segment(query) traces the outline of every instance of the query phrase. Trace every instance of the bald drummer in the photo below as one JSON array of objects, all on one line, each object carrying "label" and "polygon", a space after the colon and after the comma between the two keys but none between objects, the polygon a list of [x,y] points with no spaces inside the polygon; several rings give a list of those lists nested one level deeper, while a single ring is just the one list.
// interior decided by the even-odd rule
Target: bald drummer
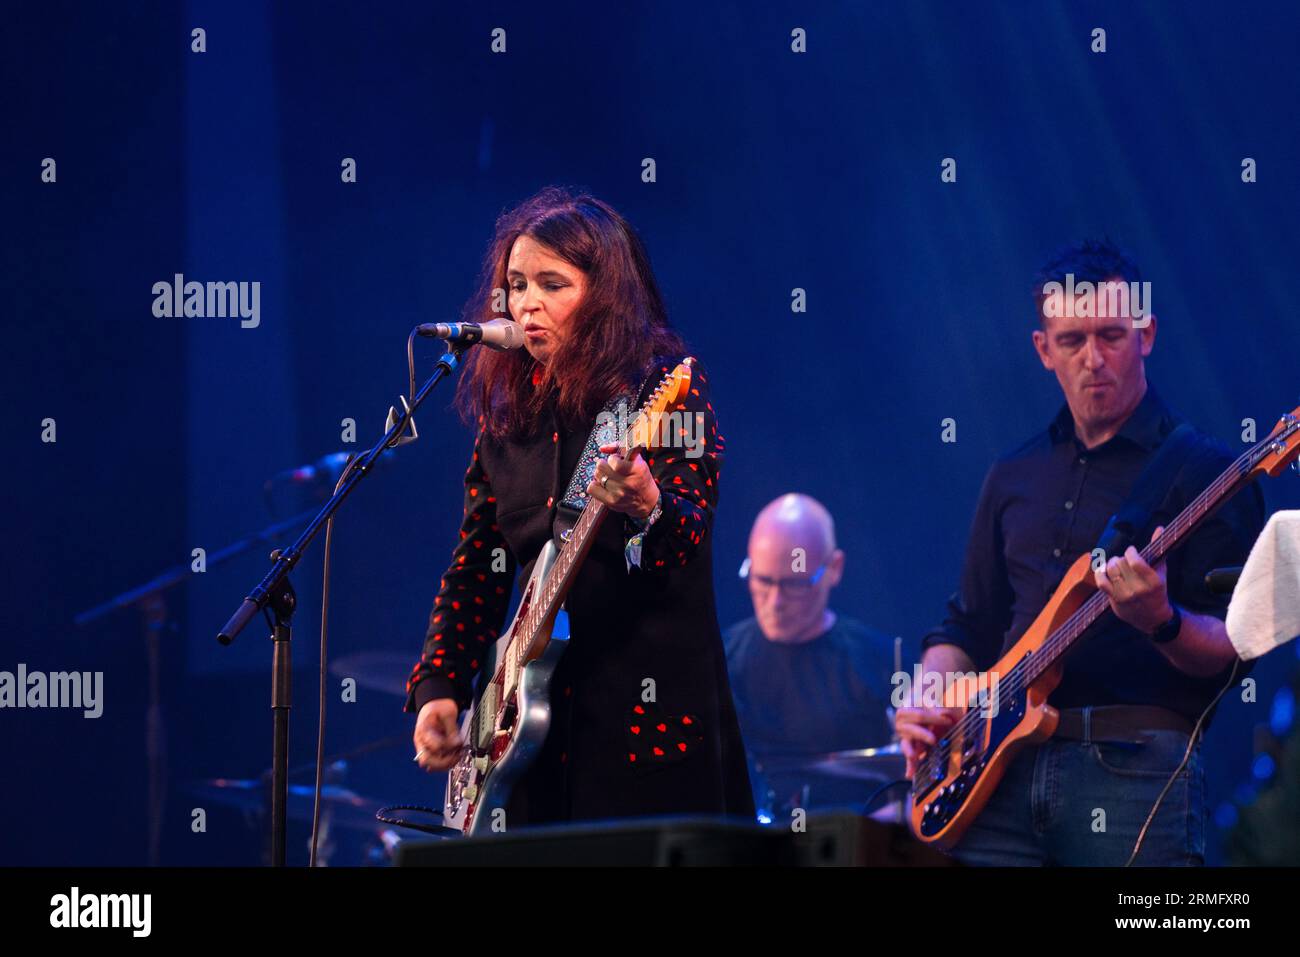
[{"label": "bald drummer", "polygon": [[749,754],[757,806],[784,817],[792,807],[861,806],[879,784],[774,769],[831,751],[878,747],[892,741],[888,701],[893,671],[893,642],[889,637],[829,608],[830,593],[842,580],[846,555],[837,547],[833,519],[823,505],[807,495],[791,493],[774,500],[761,511],[752,528],[741,575],[748,583],[755,616],[731,627],[726,635],[728,666],[746,748]]}]

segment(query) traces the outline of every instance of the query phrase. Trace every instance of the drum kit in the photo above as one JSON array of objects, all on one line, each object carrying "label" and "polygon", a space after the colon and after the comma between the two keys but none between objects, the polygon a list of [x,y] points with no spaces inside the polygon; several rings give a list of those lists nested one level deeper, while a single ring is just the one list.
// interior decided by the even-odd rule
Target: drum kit
[{"label": "drum kit", "polygon": [[906,760],[897,742],[888,745],[810,754],[770,755],[754,759],[751,768],[759,822],[766,824],[785,823],[796,808],[807,811],[849,806],[861,813],[885,821],[902,821],[903,805],[898,801],[877,806],[880,798],[893,788],[908,783],[904,776]]},{"label": "drum kit", "polygon": [[[750,762],[760,824],[784,824],[797,807],[808,811],[848,805],[879,820],[902,821],[903,803],[878,800],[903,780],[905,760],[898,743],[821,753],[765,755]],[[319,861],[326,863],[390,864],[402,840],[424,836],[415,831],[407,833],[376,818],[387,802],[361,795],[344,785],[350,760],[367,753],[406,746],[410,739],[402,736],[372,742],[326,760],[326,784],[322,787]],[[353,678],[360,688],[401,696],[410,665],[409,655],[390,652],[365,652],[338,659],[329,669],[335,676]],[[247,779],[216,778],[194,782],[189,789],[196,797],[258,817],[266,814],[270,776]],[[290,820],[311,823],[314,807],[314,786],[306,784],[290,784],[287,813]],[[362,842],[359,862],[337,854],[341,843],[333,838],[338,831],[350,836],[343,844],[350,848],[358,837]],[[300,773],[314,771],[314,764],[291,770]],[[847,801],[842,798],[845,793],[856,795]]]}]

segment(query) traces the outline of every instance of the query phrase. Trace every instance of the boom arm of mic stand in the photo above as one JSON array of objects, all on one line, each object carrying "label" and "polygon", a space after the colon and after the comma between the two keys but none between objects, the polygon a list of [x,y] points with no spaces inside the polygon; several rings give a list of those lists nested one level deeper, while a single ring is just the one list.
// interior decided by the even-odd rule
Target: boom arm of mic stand
[{"label": "boom arm of mic stand", "polygon": [[318,532],[356,486],[371,470],[376,459],[389,447],[396,447],[397,441],[405,432],[415,412],[437,384],[457,370],[466,344],[449,344],[447,352],[438,360],[434,372],[406,407],[403,413],[377,444],[359,458],[345,481],[311,521],[295,542],[286,549],[273,553],[274,564],[263,579],[251,592],[217,635],[218,642],[228,646],[258,613],[267,607]]}]

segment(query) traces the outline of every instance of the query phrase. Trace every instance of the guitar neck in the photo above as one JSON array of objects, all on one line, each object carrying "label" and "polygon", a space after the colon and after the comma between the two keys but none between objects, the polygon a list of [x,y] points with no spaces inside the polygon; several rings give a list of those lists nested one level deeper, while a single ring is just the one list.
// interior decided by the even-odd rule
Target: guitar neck
[{"label": "guitar neck", "polygon": [[[1273,444],[1269,438],[1249,449],[1240,456],[1187,506],[1163,531],[1161,535],[1140,551],[1143,560],[1153,566],[1184,541],[1220,506],[1252,481],[1254,466],[1273,450]],[[1082,603],[1076,612],[1048,636],[1039,650],[1025,663],[1028,670],[1027,680],[1031,681],[1055,665],[1099,618],[1109,610],[1109,601],[1104,593],[1098,590]]]},{"label": "guitar neck", "polygon": [[[604,503],[594,499],[589,499],[562,546],[551,568],[544,579],[511,643],[507,653],[512,657],[514,667],[508,672],[514,674],[539,651],[549,637],[546,625],[551,622],[566,598],[581,566],[590,551],[596,536],[609,510]],[[640,449],[629,449],[625,439],[620,444],[620,456],[627,459],[639,453]]]},{"label": "guitar neck", "polygon": [[[500,655],[501,662],[493,681],[508,695],[513,692],[523,666],[543,652],[551,637],[551,626],[570,590],[581,566],[591,549],[608,510],[605,503],[588,498],[577,521],[563,540],[551,566],[539,583],[529,582],[524,613],[511,629],[509,639]],[[682,398],[690,386],[693,358],[686,357],[662,379],[638,412],[634,421],[625,428],[622,410],[619,415],[618,452],[624,460],[630,460],[648,450],[661,447],[664,428],[672,425],[672,418],[663,418],[665,409]]]}]

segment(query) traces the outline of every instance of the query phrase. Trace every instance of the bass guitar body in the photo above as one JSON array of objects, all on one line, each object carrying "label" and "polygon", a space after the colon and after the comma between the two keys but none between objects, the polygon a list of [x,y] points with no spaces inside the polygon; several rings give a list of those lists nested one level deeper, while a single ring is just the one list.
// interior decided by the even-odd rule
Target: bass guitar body
[{"label": "bass guitar body", "polygon": [[1063,668],[1058,661],[1032,681],[1023,684],[1018,677],[1027,672],[1031,659],[1042,651],[1044,643],[1096,590],[1089,554],[1080,556],[1070,568],[1050,600],[1023,636],[990,670],[978,702],[968,697],[969,687],[950,686],[945,693],[944,706],[963,709],[964,714],[935,748],[934,760],[918,769],[912,790],[911,826],[918,839],[947,849],[953,846],[990,799],[1011,761],[1025,745],[1046,740],[1054,733],[1060,715],[1046,701],[1059,682]]}]

